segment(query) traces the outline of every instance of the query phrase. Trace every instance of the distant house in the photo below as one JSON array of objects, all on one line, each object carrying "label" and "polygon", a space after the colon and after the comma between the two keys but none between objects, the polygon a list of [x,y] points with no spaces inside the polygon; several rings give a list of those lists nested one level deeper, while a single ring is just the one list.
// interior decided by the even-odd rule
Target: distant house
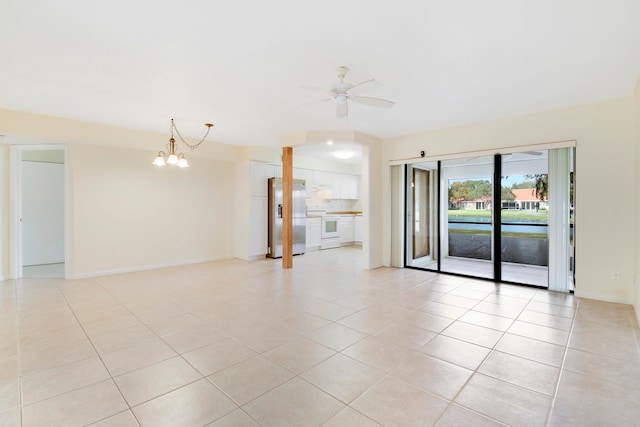
[{"label": "distant house", "polygon": [[511,192],[515,195],[515,200],[502,200],[502,209],[508,209],[531,210],[536,210],[541,208],[546,209],[548,208],[548,200],[545,196],[544,200],[539,200],[535,193],[535,189],[531,188],[526,189],[511,189]]},{"label": "distant house", "polygon": [[459,202],[460,209],[467,210],[478,210],[491,209],[491,199],[475,199],[477,200],[463,201]]},{"label": "distant house", "polygon": [[[528,188],[526,189],[511,189],[511,192],[515,195],[515,200],[502,200],[501,205],[502,209],[527,210],[548,209],[548,199],[545,197],[543,201],[538,199],[533,188]],[[483,199],[465,200],[454,203],[450,203],[450,208],[453,208],[465,210],[483,210],[492,208],[492,200],[490,199]]]}]

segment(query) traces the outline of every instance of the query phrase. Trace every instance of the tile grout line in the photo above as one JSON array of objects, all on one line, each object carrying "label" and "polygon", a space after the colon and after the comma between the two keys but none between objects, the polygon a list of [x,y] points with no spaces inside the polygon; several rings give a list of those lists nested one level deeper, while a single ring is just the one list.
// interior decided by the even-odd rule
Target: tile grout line
[{"label": "tile grout line", "polygon": [[[82,322],[81,322],[63,290],[58,287],[74,317],[78,323],[78,325],[82,330],[105,370],[108,374],[111,381],[118,391],[122,400],[125,404],[139,426],[143,426],[142,425],[135,414],[114,378],[111,372],[107,367],[100,352],[96,348],[93,342],[86,332]],[[90,280],[94,282],[98,285],[113,297],[97,279]],[[118,414],[122,412],[118,412],[103,418],[105,419]],[[91,423],[98,422],[102,420],[96,420]],[[126,308],[118,299],[114,297],[119,302]],[[76,390],[84,388],[82,387]]]},{"label": "tile grout line", "polygon": [[562,360],[558,377],[553,393],[551,405],[548,412],[546,421],[545,426],[549,425],[553,411],[555,407],[556,400],[564,370],[565,363],[569,347],[569,344],[572,338],[573,332],[581,301],[578,297],[573,297],[577,299],[577,303],[575,307],[574,315],[572,319],[571,328],[565,344],[564,349]]},{"label": "tile grout line", "polygon": [[[492,417],[486,414],[483,414],[471,408],[455,403],[456,398],[458,397],[469,383],[474,376],[478,373],[479,374],[478,370],[495,351],[495,347],[501,342],[507,332],[507,330],[501,331],[502,335],[478,365],[473,371],[469,377],[455,395],[449,402],[446,408],[436,421],[436,425],[454,404],[456,404],[464,408],[501,424],[506,425],[500,421],[496,420]],[[485,299],[492,295],[497,295],[495,290],[481,300],[479,300],[477,304],[467,310],[467,313],[473,309],[476,306],[485,301]],[[522,307],[518,316],[524,311],[526,307],[531,301],[535,294],[535,292],[528,300],[527,304]],[[511,325],[516,321],[517,317],[511,321]],[[460,317],[453,322],[459,321]],[[440,336],[440,333],[436,336]],[[500,284],[498,286],[498,291]]]},{"label": "tile grout line", "polygon": [[22,380],[22,358],[20,340],[20,327],[18,311],[19,311],[18,298],[18,283],[21,279],[14,279],[14,288],[15,308],[14,317],[15,315],[16,343],[17,373],[18,381],[19,403],[20,425],[24,427],[23,399]]}]

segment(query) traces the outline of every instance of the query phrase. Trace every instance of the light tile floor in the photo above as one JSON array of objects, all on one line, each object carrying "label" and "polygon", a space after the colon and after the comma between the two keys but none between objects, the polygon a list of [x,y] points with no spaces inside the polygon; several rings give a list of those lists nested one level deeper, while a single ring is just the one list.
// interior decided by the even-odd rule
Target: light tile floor
[{"label": "light tile floor", "polygon": [[640,415],[640,373],[639,332],[631,306],[587,300],[530,288],[486,282],[408,269],[362,270],[360,249],[342,248],[295,256],[293,270],[281,270],[281,260],[242,261],[231,260],[80,280],[26,279],[0,282],[0,425],[199,426],[376,426],[427,425],[450,426],[546,425],[553,426],[639,425]]}]

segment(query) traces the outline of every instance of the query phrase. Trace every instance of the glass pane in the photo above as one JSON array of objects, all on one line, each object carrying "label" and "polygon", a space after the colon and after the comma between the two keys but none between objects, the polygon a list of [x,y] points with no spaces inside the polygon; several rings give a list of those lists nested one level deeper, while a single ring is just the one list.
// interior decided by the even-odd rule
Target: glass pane
[{"label": "glass pane", "polygon": [[406,208],[407,216],[406,228],[407,232],[406,262],[408,266],[437,270],[437,201],[436,197],[438,180],[437,162],[427,162],[407,166],[407,204]]},{"label": "glass pane", "polygon": [[493,176],[493,156],[483,156],[443,161],[441,165],[441,207],[442,211],[441,232],[441,271],[486,278],[494,278],[492,234]]},{"label": "glass pane", "polygon": [[501,235],[502,281],[548,287],[548,258],[549,248],[548,225],[549,198],[548,189],[548,150],[540,150],[528,152],[502,155],[501,200]]}]

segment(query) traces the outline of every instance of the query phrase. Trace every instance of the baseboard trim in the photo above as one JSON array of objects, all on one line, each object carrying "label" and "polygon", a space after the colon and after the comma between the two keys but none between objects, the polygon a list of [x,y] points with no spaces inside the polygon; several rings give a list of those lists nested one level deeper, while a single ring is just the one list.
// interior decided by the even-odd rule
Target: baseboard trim
[{"label": "baseboard trim", "polygon": [[627,304],[632,305],[633,301],[628,298],[622,298],[614,297],[607,295],[598,294],[586,292],[581,292],[577,287],[573,294],[578,297],[583,298],[597,300],[607,302]]},{"label": "baseboard trim", "polygon": [[135,272],[148,270],[159,269],[178,266],[195,264],[223,260],[233,258],[232,256],[228,255],[223,256],[218,256],[196,259],[167,263],[149,265],[106,270],[86,273],[72,274],[67,275],[66,278],[71,280],[97,277],[111,275]]}]

